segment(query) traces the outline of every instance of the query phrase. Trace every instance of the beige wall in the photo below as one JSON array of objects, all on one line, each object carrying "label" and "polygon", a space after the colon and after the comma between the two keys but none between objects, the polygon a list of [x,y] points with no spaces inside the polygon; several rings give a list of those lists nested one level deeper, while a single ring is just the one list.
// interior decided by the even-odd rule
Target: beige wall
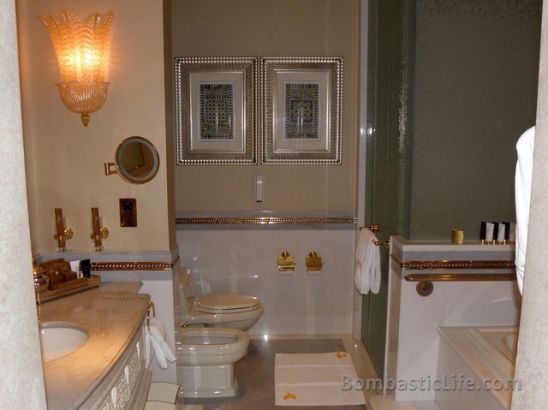
[{"label": "beige wall", "polygon": [[[178,166],[175,172],[176,211],[264,210],[355,210],[357,169],[358,101],[359,0],[187,0],[172,2],[172,56],[344,56],[343,162],[342,166]],[[257,173],[265,176],[265,200],[261,204],[254,201],[254,178]]]},{"label": "beige wall", "polygon": [[[164,72],[163,6],[161,1],[135,0],[120,0],[116,1],[54,0],[50,1],[27,0],[18,2],[18,19],[21,53],[24,127],[33,252],[46,252],[54,249],[54,208],[62,207],[68,225],[74,227],[75,237],[67,243],[70,249],[88,251],[92,250],[90,235],[90,207],[99,207],[104,223],[110,230],[110,237],[103,242],[107,250],[168,250],[170,246],[167,182],[166,131]],[[55,84],[60,80],[53,49],[47,30],[36,16],[56,13],[65,9],[84,18],[92,12],[110,10],[114,12],[109,80],[110,84],[107,102],[101,110],[91,115],[90,125],[86,128],[82,126],[78,115],[67,110],[60,100]],[[112,161],[118,144],[124,139],[134,135],[143,136],[151,141],[160,152],[161,166],[155,179],[144,185],[128,184],[117,176],[104,177],[103,162]],[[138,228],[121,228],[119,222],[118,198],[130,197],[137,198]]]}]

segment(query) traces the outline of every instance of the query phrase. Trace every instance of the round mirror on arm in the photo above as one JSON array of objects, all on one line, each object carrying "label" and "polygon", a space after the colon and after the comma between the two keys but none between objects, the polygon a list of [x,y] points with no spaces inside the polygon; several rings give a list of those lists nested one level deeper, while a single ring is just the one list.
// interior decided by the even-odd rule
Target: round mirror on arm
[{"label": "round mirror on arm", "polygon": [[[145,138],[137,136],[133,136],[126,139],[118,146],[115,157],[115,164],[109,163],[105,164],[105,175],[111,175],[117,172],[125,181],[136,184],[140,184],[145,183],[153,179],[159,170],[159,155],[153,144]],[[117,171],[112,171],[109,165],[115,165]]]}]

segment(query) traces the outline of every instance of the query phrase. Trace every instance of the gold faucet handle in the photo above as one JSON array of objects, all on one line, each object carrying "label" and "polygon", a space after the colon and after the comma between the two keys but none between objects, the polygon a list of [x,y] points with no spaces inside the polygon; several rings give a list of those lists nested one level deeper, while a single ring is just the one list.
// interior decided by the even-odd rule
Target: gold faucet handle
[{"label": "gold faucet handle", "polygon": [[98,233],[97,234],[93,233],[90,236],[91,239],[95,240],[104,239],[108,238],[109,234],[110,234],[109,229],[105,226],[101,226]]},{"label": "gold faucet handle", "polygon": [[69,228],[68,226],[64,228],[62,233],[60,234],[55,233],[53,236],[53,239],[58,240],[69,240],[73,238],[74,234],[74,230],[70,227]]},{"label": "gold faucet handle", "polygon": [[65,228],[63,233],[65,238],[68,240],[72,239],[74,235],[74,231],[71,227],[67,226]]},{"label": "gold faucet handle", "polygon": [[317,253],[316,251],[313,251],[309,252],[308,256],[305,260],[307,271],[321,271],[323,266],[322,259]]},{"label": "gold faucet handle", "polygon": [[290,255],[288,251],[284,250],[280,255],[278,258],[278,270],[281,272],[290,272],[294,271],[295,267],[294,257]]}]

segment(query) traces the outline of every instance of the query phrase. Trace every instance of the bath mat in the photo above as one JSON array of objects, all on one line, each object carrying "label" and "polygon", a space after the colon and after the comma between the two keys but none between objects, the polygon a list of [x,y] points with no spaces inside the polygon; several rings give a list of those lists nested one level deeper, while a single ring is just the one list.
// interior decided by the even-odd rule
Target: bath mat
[{"label": "bath mat", "polygon": [[357,378],[356,372],[350,356],[344,352],[330,352],[332,353],[309,354],[276,354],[275,361],[275,406],[327,406],[360,405],[366,404],[363,392],[354,390],[343,390],[343,377]]}]

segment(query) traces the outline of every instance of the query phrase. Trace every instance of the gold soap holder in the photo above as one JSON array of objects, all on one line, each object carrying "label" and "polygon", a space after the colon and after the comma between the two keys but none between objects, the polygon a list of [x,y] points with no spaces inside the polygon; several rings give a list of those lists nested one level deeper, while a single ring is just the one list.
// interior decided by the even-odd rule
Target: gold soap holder
[{"label": "gold soap holder", "polygon": [[323,266],[322,259],[315,251],[311,251],[308,255],[305,260],[307,271],[312,272],[310,271],[314,272],[321,271]]},{"label": "gold soap holder", "polygon": [[278,271],[281,272],[293,272],[295,269],[295,264],[293,256],[290,255],[289,252],[284,250],[280,255],[278,258]]}]

